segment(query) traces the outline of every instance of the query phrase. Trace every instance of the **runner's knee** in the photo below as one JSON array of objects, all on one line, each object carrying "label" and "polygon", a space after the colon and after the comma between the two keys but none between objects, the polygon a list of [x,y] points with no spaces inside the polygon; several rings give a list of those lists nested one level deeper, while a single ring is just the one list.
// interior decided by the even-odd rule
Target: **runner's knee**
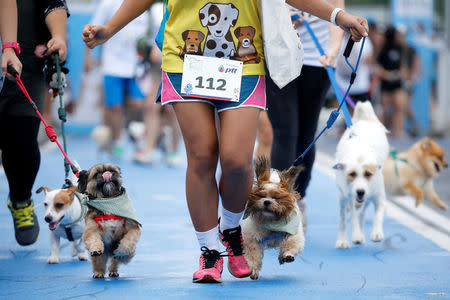
[{"label": "runner's knee", "polygon": [[246,175],[252,173],[252,158],[247,157],[242,155],[225,155],[220,158],[223,177],[228,175],[233,176]]},{"label": "runner's knee", "polygon": [[205,174],[211,172],[215,173],[217,165],[218,157],[218,150],[214,147],[197,147],[197,149],[191,149],[188,154],[188,165],[191,169],[197,173]]}]

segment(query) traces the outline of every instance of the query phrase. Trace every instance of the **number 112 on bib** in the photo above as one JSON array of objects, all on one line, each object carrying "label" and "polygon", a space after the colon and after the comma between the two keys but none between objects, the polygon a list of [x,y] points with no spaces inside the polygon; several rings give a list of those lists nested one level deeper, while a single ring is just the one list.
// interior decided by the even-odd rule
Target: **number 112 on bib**
[{"label": "number 112 on bib", "polygon": [[228,101],[239,101],[243,65],[242,62],[225,59],[185,54],[181,90],[181,96],[205,99]]}]

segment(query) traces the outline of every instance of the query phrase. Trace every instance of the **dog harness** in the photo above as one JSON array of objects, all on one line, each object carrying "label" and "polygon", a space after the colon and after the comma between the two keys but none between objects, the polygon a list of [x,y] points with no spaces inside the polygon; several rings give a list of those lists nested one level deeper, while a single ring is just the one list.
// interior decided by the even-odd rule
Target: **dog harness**
[{"label": "dog harness", "polygon": [[102,229],[102,227],[100,223],[102,220],[115,219],[119,219],[123,220],[123,227],[125,227],[126,218],[111,214],[107,214],[105,215],[101,215],[94,218],[95,223],[96,222],[99,229]]},{"label": "dog harness", "polygon": [[395,173],[398,177],[399,176],[398,163],[397,165],[398,161],[405,163],[409,163],[408,162],[407,160],[403,158],[399,158],[397,155],[397,151],[392,151],[391,150],[390,155],[393,158],[394,164]]},{"label": "dog harness", "polygon": [[301,221],[300,218],[300,213],[298,208],[295,208],[293,212],[290,214],[288,218],[285,218],[277,222],[262,224],[263,227],[268,230],[272,231],[288,233],[294,235],[298,232],[298,228]]},{"label": "dog harness", "polygon": [[82,195],[76,192],[75,193],[76,197],[80,203],[81,207],[81,211],[80,215],[76,220],[71,223],[67,224],[60,224],[60,226],[64,228],[66,235],[68,240],[72,242],[74,239],[72,231],[72,226],[78,223],[85,217],[87,210],[85,206],[82,202],[83,197],[79,195]]},{"label": "dog harness", "polygon": [[[291,214],[290,214],[288,218],[284,218],[277,222],[262,224],[262,227],[268,230],[278,232],[262,238],[259,242],[261,245],[265,245],[268,241],[284,238],[286,234],[290,234],[294,235],[298,232],[298,228],[301,221],[300,218],[300,212],[297,206]],[[244,213],[243,219],[246,219],[249,215],[246,209]]]},{"label": "dog harness", "polygon": [[125,189],[124,189],[123,193],[117,197],[107,198],[99,198],[91,199],[86,195],[76,192],[74,193],[81,195],[82,199],[82,205],[86,207],[89,206],[101,211],[104,215],[96,217],[97,220],[94,219],[98,225],[101,220],[108,219],[122,219],[124,220],[129,219],[134,221],[140,226],[142,226],[137,219],[136,213],[131,201]]}]

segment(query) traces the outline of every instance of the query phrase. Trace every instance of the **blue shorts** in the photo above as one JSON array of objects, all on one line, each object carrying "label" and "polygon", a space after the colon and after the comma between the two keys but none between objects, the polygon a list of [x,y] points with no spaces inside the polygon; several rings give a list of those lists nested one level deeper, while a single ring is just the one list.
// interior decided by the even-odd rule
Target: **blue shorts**
[{"label": "blue shorts", "polygon": [[104,86],[105,100],[104,102],[106,107],[111,107],[118,106],[123,104],[127,95],[130,100],[137,101],[144,101],[145,97],[139,87],[135,79],[134,78],[120,77],[105,75],[104,78]]},{"label": "blue shorts", "polygon": [[156,102],[163,105],[180,102],[202,102],[210,104],[219,112],[230,109],[245,107],[255,107],[264,110],[266,109],[265,75],[252,75],[242,76],[240,96],[239,102],[215,100],[193,98],[180,95],[182,77],[182,73],[167,73],[163,71],[162,74],[162,79]]}]

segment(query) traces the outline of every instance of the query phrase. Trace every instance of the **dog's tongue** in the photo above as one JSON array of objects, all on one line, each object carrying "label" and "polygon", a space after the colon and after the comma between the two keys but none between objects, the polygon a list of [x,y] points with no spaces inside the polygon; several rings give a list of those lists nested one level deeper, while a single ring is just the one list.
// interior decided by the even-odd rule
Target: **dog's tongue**
[{"label": "dog's tongue", "polygon": [[110,182],[112,179],[112,173],[108,171],[107,171],[103,173],[102,176],[105,182]]}]

